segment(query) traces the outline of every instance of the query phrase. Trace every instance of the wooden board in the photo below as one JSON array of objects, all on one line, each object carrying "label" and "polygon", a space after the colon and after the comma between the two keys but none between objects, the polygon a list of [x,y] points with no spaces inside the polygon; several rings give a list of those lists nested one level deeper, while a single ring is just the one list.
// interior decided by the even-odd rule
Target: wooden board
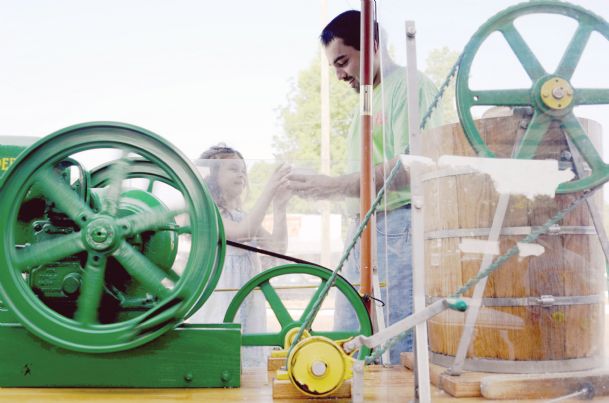
[{"label": "wooden board", "polygon": [[281,367],[285,366],[286,361],[286,357],[269,357],[267,361],[267,370],[270,371],[276,371],[280,369],[281,369]]},{"label": "wooden board", "polygon": [[[480,382],[482,378],[489,375],[488,373],[476,372],[464,372],[459,376],[453,376],[446,374],[446,368],[435,364],[430,364],[430,380],[433,385],[454,397],[477,397],[481,396]],[[413,353],[401,353],[401,363],[407,368],[412,370],[413,366]]]},{"label": "wooden board", "polygon": [[[110,403],[207,402],[229,402],[238,401],[252,403],[273,402],[271,380],[267,377],[272,373],[258,369],[250,369],[241,374],[241,388],[167,389],[104,388],[0,388],[0,403],[29,403],[34,402],[57,403]],[[364,401],[384,403],[391,402],[405,402],[413,398],[414,384],[413,373],[402,366],[367,366],[364,373]],[[433,386],[431,399],[433,403],[491,402],[481,397],[455,398]],[[350,402],[350,399],[331,399],[332,403]],[[608,401],[606,397],[600,396],[592,400],[596,402]],[[286,402],[305,402],[301,399],[276,400]],[[521,403],[542,401],[526,399],[517,401]]]},{"label": "wooden board", "polygon": [[[583,371],[554,374],[512,375],[495,375],[482,377],[480,387],[483,396],[490,399],[545,399],[556,398],[572,394],[581,391],[586,387],[591,388],[590,395],[598,397],[609,396],[609,370],[596,370],[592,371]],[[578,398],[583,399],[584,395]]]},{"label": "wooden board", "polygon": [[[289,380],[281,380],[273,379],[272,388],[272,393],[273,399],[316,399],[306,395],[295,387],[292,384]],[[323,399],[345,399],[351,397],[351,381],[347,380],[336,391]]]}]

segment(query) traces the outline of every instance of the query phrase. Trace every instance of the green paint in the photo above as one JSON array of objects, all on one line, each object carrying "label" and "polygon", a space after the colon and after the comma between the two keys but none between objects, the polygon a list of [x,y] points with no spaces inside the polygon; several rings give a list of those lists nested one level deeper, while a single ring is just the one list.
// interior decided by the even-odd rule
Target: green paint
[{"label": "green paint", "polygon": [[[581,191],[595,187],[609,180],[609,164],[605,164],[600,156],[585,134],[584,130],[573,113],[573,107],[580,105],[609,104],[609,89],[573,88],[573,100],[568,106],[561,109],[548,107],[543,101],[541,91],[542,85],[554,78],[562,79],[569,83],[592,33],[598,33],[609,41],[609,24],[597,15],[583,8],[566,3],[548,0],[539,0],[513,6],[497,14],[480,27],[467,44],[461,57],[456,83],[456,93],[457,109],[462,127],[471,145],[481,157],[495,157],[495,153],[486,145],[474,122],[471,109],[476,106],[499,106],[520,107],[527,106],[533,108],[534,114],[517,148],[516,158],[530,159],[535,157],[537,148],[542,141],[551,123],[558,122],[565,133],[573,142],[591,169],[592,175],[562,184],[557,188],[557,193],[568,193]],[[471,66],[481,45],[494,33],[500,33],[505,39],[532,82],[531,88],[507,90],[494,90],[474,91],[470,89],[469,82]],[[558,14],[571,18],[577,25],[575,32],[561,59],[555,72],[547,72],[514,26],[514,20],[522,16],[535,13]]]},{"label": "green paint", "polygon": [[212,324],[207,325],[184,325],[147,344],[128,351],[104,354],[82,353],[63,349],[47,343],[34,336],[21,326],[0,326],[0,387],[126,387],[169,388],[240,387],[240,324]]},{"label": "green paint", "polygon": [[[5,231],[0,246],[0,298],[22,325],[43,340],[61,348],[88,353],[109,353],[137,348],[172,330],[210,294],[218,279],[225,250],[224,236],[216,207],[192,164],[173,146],[155,134],[132,125],[108,122],[95,122],[69,127],[47,136],[22,152],[0,184],[0,199],[14,202],[0,204],[0,226]],[[113,148],[124,156],[92,173],[84,172],[79,189],[75,189],[61,172],[62,165],[79,152]],[[166,182],[185,197],[185,210],[170,211],[147,192],[122,189],[123,179],[150,177]],[[193,245],[183,267],[173,268],[177,247],[176,214],[188,214],[188,229]],[[36,230],[37,223],[22,220],[21,208],[33,195],[43,204],[36,219],[44,230]],[[33,285],[43,293],[41,298],[32,290]],[[51,222],[50,213],[62,218]],[[136,161],[127,155],[139,155]]]},{"label": "green paint", "polygon": [[[240,307],[245,300],[256,288],[260,288],[281,326],[280,332],[274,333],[243,334],[243,346],[278,346],[283,347],[286,334],[292,329],[301,327],[319,301],[326,286],[333,274],[331,270],[321,267],[304,264],[289,264],[268,269],[254,277],[243,286],[231,301],[224,318],[225,323],[233,322]],[[308,303],[300,318],[292,318],[270,281],[277,277],[290,274],[305,274],[320,278],[321,282],[319,286]],[[372,332],[371,322],[366,309],[359,294],[348,281],[338,275],[334,287],[347,298],[354,310],[359,322],[360,328],[352,331],[318,331],[311,329],[310,334],[324,336],[334,340],[340,340],[359,335],[370,336]],[[369,348],[363,348],[360,353],[360,359],[369,354]]]}]

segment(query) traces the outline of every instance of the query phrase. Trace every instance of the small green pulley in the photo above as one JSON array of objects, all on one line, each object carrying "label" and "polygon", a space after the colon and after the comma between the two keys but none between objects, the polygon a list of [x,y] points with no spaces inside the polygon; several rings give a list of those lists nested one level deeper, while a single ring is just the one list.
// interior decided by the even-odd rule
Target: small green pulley
[{"label": "small green pulley", "polygon": [[[242,345],[247,346],[276,346],[283,347],[286,334],[292,329],[300,328],[318,300],[327,282],[333,274],[331,270],[316,266],[304,264],[290,264],[269,269],[264,271],[251,279],[240,289],[231,302],[224,317],[224,322],[234,322],[237,312],[248,295],[258,288],[263,294],[281,327],[280,331],[276,333],[244,333],[242,337]],[[273,279],[291,274],[304,274],[319,278],[321,281],[299,318],[293,318],[280,297],[276,289],[271,283]],[[334,287],[347,298],[353,308],[359,324],[359,329],[353,330],[318,331],[311,329],[310,336],[324,336],[332,340],[340,340],[359,335],[369,336],[373,333],[370,318],[358,292],[349,282],[339,275]],[[363,348],[359,354],[360,360],[370,353],[369,348]]]},{"label": "small green pulley", "polygon": [[[471,109],[476,106],[488,106],[531,107],[534,112],[527,129],[517,147],[515,158],[530,159],[534,158],[538,147],[552,123],[557,121],[564,132],[570,139],[591,169],[591,175],[561,184],[556,193],[568,193],[586,190],[597,186],[609,180],[609,165],[604,162],[588,138],[573,112],[574,106],[609,104],[609,89],[575,88],[571,80],[592,33],[596,32],[609,41],[609,24],[600,17],[585,9],[568,3],[546,0],[540,0],[520,4],[502,11],[481,26],[465,47],[456,80],[456,93],[457,109],[462,126],[469,141],[481,157],[495,157],[494,153],[487,147],[474,122]],[[533,83],[531,88],[500,90],[471,90],[469,84],[470,69],[475,56],[481,45],[496,31],[503,36]],[[550,73],[546,71],[514,25],[514,21],[521,16],[534,13],[549,14],[558,14],[575,20],[578,25],[555,71]]]}]

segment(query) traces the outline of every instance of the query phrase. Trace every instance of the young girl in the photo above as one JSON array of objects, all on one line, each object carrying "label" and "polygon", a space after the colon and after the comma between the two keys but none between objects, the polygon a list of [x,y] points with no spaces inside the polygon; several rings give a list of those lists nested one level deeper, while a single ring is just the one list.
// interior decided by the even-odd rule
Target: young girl
[{"label": "young girl", "polygon": [[[290,172],[290,168],[283,164],[276,168],[250,212],[246,214],[242,208],[242,199],[248,184],[246,168],[243,156],[236,150],[221,144],[206,150],[195,163],[200,166],[207,168],[208,172],[203,174],[211,194],[219,209],[222,217],[226,238],[231,240],[274,251],[284,253],[287,245],[286,206],[291,194],[287,188],[287,176]],[[225,259],[217,289],[198,312],[191,317],[191,322],[204,323],[221,323],[228,307],[237,291],[221,291],[225,289],[238,290],[250,279],[261,271],[259,255],[236,247],[227,246]],[[258,292],[254,292],[244,302],[236,319],[241,324],[244,333],[264,333],[266,329],[266,317],[264,297]],[[242,354],[242,367],[253,367],[264,366],[264,349],[257,347],[248,347]],[[271,203],[273,207],[273,229],[271,234],[260,225]]]}]

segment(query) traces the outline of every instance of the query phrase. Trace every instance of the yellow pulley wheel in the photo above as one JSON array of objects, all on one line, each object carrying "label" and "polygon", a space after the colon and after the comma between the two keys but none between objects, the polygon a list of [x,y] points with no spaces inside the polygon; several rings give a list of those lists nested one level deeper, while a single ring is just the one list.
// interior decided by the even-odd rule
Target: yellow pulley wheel
[{"label": "yellow pulley wheel", "polygon": [[[287,350],[290,348],[294,340],[300,329],[298,328],[293,328],[286,333],[284,345],[284,349]],[[305,330],[304,330],[300,340],[311,337],[309,331]]]},{"label": "yellow pulley wheel", "polygon": [[352,377],[352,367],[353,359],[342,351],[338,344],[332,340],[322,336],[313,336],[301,340],[293,349],[288,358],[288,366],[287,370],[291,383],[307,395],[318,397],[326,396],[339,389],[345,380]]}]

